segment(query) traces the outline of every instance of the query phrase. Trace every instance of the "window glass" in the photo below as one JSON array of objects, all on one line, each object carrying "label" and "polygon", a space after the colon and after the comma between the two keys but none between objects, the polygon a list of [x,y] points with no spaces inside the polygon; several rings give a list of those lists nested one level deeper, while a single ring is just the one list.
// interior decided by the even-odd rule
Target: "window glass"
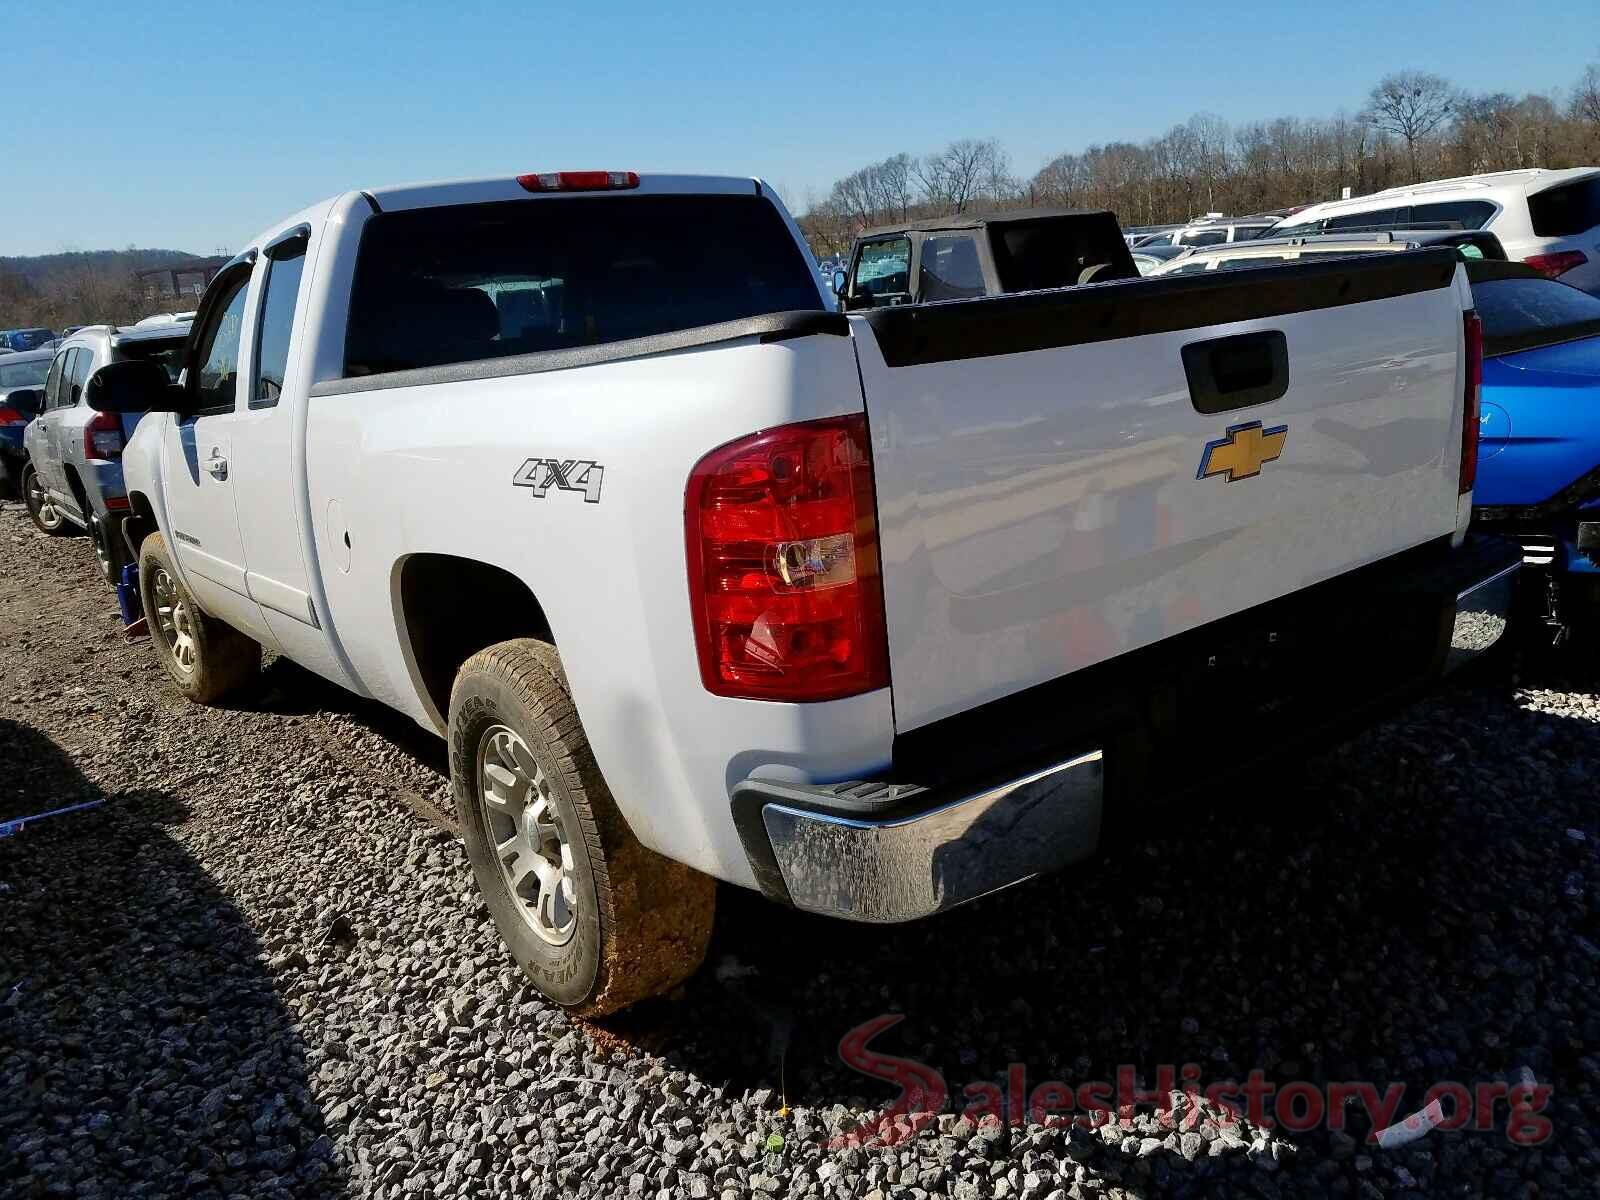
[{"label": "window glass", "polygon": [[1600,225],[1600,177],[1592,177],[1532,195],[1528,198],[1529,210],[1534,233],[1542,237],[1569,236],[1584,233]]},{"label": "window glass", "polygon": [[69,394],[64,400],[65,406],[76,406],[79,402],[85,384],[93,366],[93,354],[88,348],[79,348],[76,352],[70,368]]},{"label": "window glass", "polygon": [[985,285],[976,241],[971,235],[929,236],[922,243],[919,271],[919,295],[923,301],[973,298],[984,295]]},{"label": "window glass", "polygon": [[1260,225],[1239,225],[1233,227],[1232,240],[1236,242],[1251,240],[1261,235],[1267,227]]},{"label": "window glass", "polygon": [[177,383],[182,370],[186,339],[153,339],[124,344],[118,347],[118,354],[125,359],[135,359],[159,362],[166,370],[172,383]]},{"label": "window glass", "polygon": [[1486,201],[1455,201],[1421,204],[1411,207],[1409,220],[1413,225],[1446,222],[1458,223],[1463,230],[1474,230],[1482,228],[1495,213],[1495,205]]},{"label": "window glass", "polygon": [[51,364],[49,360],[41,359],[18,363],[7,362],[5,357],[0,357],[0,392],[18,388],[36,388],[45,382]]},{"label": "window glass", "polygon": [[1227,241],[1228,231],[1226,227],[1187,231],[1178,238],[1177,244],[1184,245],[1202,246],[1223,243]]},{"label": "window glass", "polygon": [[1474,307],[1482,321],[1486,342],[1498,342],[1503,350],[1552,344],[1600,333],[1600,299],[1558,281],[1523,277],[1473,281],[1472,288]]},{"label": "window glass", "polygon": [[58,354],[52,359],[47,377],[44,404],[44,408],[52,408],[56,407],[62,380],[65,374],[66,359],[73,352],[69,350]]},{"label": "window glass", "polygon": [[1210,268],[1210,261],[1202,259],[1185,262],[1163,273],[1172,275],[1200,273]]},{"label": "window glass", "polygon": [[364,229],[358,254],[345,349],[346,375],[361,375],[536,352],[579,348],[777,312],[822,308],[816,275],[772,203],[758,195],[592,195],[440,207],[374,215]]},{"label": "window glass", "polygon": [[1326,231],[1357,229],[1366,229],[1403,226],[1410,218],[1409,206],[1405,206],[1345,214],[1328,218],[1324,227]]},{"label": "window glass", "polygon": [[196,360],[199,365],[195,383],[195,406],[199,412],[221,412],[235,407],[238,373],[238,359],[249,272],[241,271],[233,284],[233,292],[216,313],[202,341]]},{"label": "window glass", "polygon": [[258,342],[255,391],[250,400],[251,407],[268,407],[276,404],[283,389],[290,337],[305,260],[306,245],[303,240],[294,244],[298,248],[291,256],[275,257],[268,262]]},{"label": "window glass", "polygon": [[855,294],[865,293],[877,297],[909,294],[911,244],[907,237],[863,244],[853,285]]},{"label": "window glass", "polygon": [[1321,233],[1324,227],[1324,221],[1319,220],[1295,225],[1275,227],[1262,235],[1274,238],[1289,237],[1302,237],[1315,235]]},{"label": "window glass", "polygon": [[1217,269],[1222,270],[1262,266],[1275,265],[1288,261],[1289,255],[1254,255],[1246,257],[1227,258],[1218,260]]}]

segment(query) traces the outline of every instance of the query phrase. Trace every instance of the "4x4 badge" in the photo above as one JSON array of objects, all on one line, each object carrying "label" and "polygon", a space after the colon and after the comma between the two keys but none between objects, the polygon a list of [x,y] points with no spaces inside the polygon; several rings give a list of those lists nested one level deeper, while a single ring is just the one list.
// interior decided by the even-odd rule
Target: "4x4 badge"
[{"label": "4x4 badge", "polygon": [[559,460],[544,458],[528,458],[513,476],[513,486],[530,488],[534,497],[543,498],[549,488],[554,487],[558,490],[583,492],[585,503],[599,503],[603,478],[603,466],[591,460]]}]

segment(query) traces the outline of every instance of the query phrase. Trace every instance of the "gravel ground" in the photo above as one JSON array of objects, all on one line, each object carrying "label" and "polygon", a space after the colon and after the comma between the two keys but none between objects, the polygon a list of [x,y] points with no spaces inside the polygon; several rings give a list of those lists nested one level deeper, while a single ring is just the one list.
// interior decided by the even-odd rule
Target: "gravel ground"
[{"label": "gravel ground", "polygon": [[[92,799],[104,805],[39,823],[0,844],[0,1194],[20,1196],[370,1196],[985,1197],[1593,1194],[1600,1064],[1600,834],[1591,781],[1600,770],[1600,713],[1593,660],[1523,662],[1518,686],[1482,680],[1446,691],[1341,747],[1152,819],[1143,843],[918,926],[874,930],[809,919],[724,888],[708,967],[679,992],[597,1027],[572,1024],[522,983],[497,941],[445,819],[442,743],[280,661],[232,709],[191,708],[163,681],[146,644],[126,645],[84,539],[37,537],[19,507],[0,509],[0,817]],[[1433,1131],[1402,1148],[1380,1148],[1361,1105],[1343,1106],[1344,1129],[1268,1129],[1203,1102],[1176,1128],[1145,1103],[1098,1129],[1018,1115],[1013,1125],[961,1120],[969,1099],[1050,1080],[1115,1082],[1124,1064],[1148,1088],[1163,1064],[1197,1064],[1199,1087],[1260,1072],[1271,1085],[1363,1081],[1406,1088],[1394,1119],[1418,1108],[1432,1083],[1536,1084],[1548,1136],[1532,1147],[1510,1140],[1504,1100],[1487,1130]],[[845,1137],[896,1098],[896,1074],[948,1087],[947,1112],[887,1146]],[[886,1013],[904,1018],[873,1039],[874,1078],[840,1063],[841,1038]]]}]

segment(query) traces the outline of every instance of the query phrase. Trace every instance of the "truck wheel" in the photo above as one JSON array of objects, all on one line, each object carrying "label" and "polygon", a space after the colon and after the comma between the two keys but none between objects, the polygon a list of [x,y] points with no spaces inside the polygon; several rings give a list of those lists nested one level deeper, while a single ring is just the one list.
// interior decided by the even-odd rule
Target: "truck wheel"
[{"label": "truck wheel", "polygon": [[60,535],[67,531],[66,518],[50,496],[30,461],[22,470],[22,486],[24,501],[32,521],[39,530],[49,535]]},{"label": "truck wheel", "polygon": [[479,889],[511,953],[542,993],[580,1016],[602,1016],[674,987],[696,971],[706,952],[714,913],[715,880],[643,847],[634,837],[596,766],[571,698],[555,646],[521,638],[492,646],[471,657],[457,674],[450,703],[449,744],[455,805]]},{"label": "truck wheel", "polygon": [[90,532],[98,567],[103,577],[114,587],[119,583],[123,567],[127,564],[129,556],[121,531],[119,521],[95,513],[91,518]]},{"label": "truck wheel", "polygon": [[157,658],[187,698],[197,703],[209,704],[246,683],[259,670],[261,650],[259,644],[202,611],[180,581],[161,533],[148,535],[140,546],[139,563],[140,594]]}]

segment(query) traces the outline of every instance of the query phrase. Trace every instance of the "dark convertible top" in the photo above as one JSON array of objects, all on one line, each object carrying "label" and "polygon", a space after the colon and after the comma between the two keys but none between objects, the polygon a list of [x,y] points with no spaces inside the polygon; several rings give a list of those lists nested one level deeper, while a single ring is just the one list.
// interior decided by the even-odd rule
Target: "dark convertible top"
[{"label": "dark convertible top", "polygon": [[858,239],[868,239],[905,230],[936,231],[979,228],[1038,220],[1068,217],[1108,217],[1115,221],[1115,215],[1108,210],[1098,209],[1076,209],[1053,207],[1034,208],[987,212],[971,212],[927,219],[913,218],[864,230],[858,235]]}]

